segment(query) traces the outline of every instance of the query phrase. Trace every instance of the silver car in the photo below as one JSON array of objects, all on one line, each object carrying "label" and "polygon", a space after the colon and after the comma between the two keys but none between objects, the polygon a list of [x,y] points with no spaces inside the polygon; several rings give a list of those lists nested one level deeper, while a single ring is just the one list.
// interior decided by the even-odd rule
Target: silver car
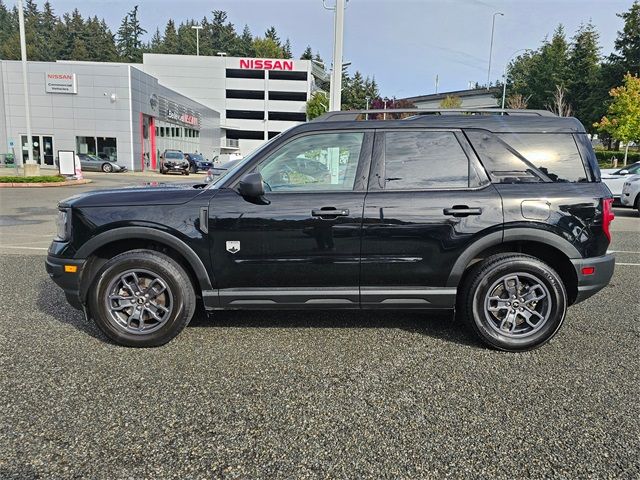
[{"label": "silver car", "polygon": [[122,172],[126,171],[126,167],[118,165],[117,163],[109,160],[99,158],[98,156],[89,154],[77,154],[80,160],[82,171],[101,171],[106,173],[117,172]]}]

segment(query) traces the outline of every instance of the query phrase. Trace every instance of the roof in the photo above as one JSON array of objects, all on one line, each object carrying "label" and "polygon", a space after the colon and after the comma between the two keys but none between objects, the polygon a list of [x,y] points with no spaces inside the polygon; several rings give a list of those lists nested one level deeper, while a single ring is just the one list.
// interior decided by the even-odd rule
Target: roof
[{"label": "roof", "polygon": [[439,93],[416,96],[402,99],[413,103],[418,102],[442,100],[447,97],[451,96],[463,98],[468,98],[470,97],[487,95],[494,96],[502,90],[496,87],[493,87],[489,89],[483,88],[459,90]]},{"label": "roof", "polygon": [[[496,114],[480,114],[476,115],[460,114],[421,115],[399,120],[354,120],[348,116],[352,112],[344,112],[343,119],[333,111],[326,115],[326,119],[321,117],[311,122],[301,125],[303,130],[348,129],[365,129],[388,128],[399,129],[421,127],[428,128],[467,129],[476,128],[498,133],[586,133],[583,125],[576,119],[572,117],[559,117],[547,112],[530,111],[529,115],[516,110],[502,116],[498,110]],[[393,109],[386,112],[392,113]],[[332,113],[334,119],[330,119]]]}]

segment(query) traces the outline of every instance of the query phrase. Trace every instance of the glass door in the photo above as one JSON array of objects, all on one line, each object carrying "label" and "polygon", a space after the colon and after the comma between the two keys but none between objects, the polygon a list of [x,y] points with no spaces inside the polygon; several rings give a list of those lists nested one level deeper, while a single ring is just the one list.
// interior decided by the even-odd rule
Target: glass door
[{"label": "glass door", "polygon": [[44,164],[50,166],[54,166],[54,155],[53,136],[42,136],[41,141],[43,156]]}]

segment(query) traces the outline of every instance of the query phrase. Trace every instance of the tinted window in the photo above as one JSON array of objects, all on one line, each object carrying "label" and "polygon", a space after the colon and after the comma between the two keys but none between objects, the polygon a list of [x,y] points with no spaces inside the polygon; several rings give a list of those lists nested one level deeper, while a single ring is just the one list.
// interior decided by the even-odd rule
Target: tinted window
[{"label": "tinted window", "polygon": [[273,191],[351,190],[353,189],[364,134],[360,132],[354,133],[326,133],[309,135],[292,140],[260,163],[256,170],[261,173],[265,181]]},{"label": "tinted window", "polygon": [[263,111],[236,110],[226,110],[226,117],[230,119],[254,119],[263,120],[265,115]]},{"label": "tinted window", "polygon": [[264,99],[265,95],[265,91],[255,90],[242,90],[226,89],[226,98],[247,99]]},{"label": "tinted window", "polygon": [[302,122],[306,121],[306,113],[302,112],[271,112],[270,110],[269,115],[269,120],[292,121],[297,121]]},{"label": "tinted window", "polygon": [[386,132],[385,137],[385,189],[425,189],[462,188],[469,186],[469,161],[464,151],[455,136],[452,132],[405,131],[401,132]]},{"label": "tinted window", "polygon": [[264,78],[264,70],[259,70],[237,69],[226,69],[226,78]]},{"label": "tinted window", "polygon": [[575,141],[571,134],[534,134],[513,133],[499,135],[501,139],[507,143],[553,182],[582,182],[587,181],[586,172]]},{"label": "tinted window", "polygon": [[269,72],[269,80],[294,80],[307,81],[307,72],[301,71],[277,71],[273,70]]},{"label": "tinted window", "polygon": [[272,100],[298,101],[307,101],[307,92],[296,92],[274,91],[270,91],[269,94],[269,99]]},{"label": "tinted window", "polygon": [[184,158],[184,155],[182,153],[176,152],[166,152],[165,154],[165,158],[170,159],[180,159]]}]

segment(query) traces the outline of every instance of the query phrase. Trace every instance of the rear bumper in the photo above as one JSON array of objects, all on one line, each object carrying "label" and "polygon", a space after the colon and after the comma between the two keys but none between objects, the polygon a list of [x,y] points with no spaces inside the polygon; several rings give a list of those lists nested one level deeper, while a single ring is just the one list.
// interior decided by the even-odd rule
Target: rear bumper
[{"label": "rear bumper", "polygon": [[[595,294],[605,287],[609,282],[613,274],[615,265],[615,257],[612,253],[603,256],[580,259],[572,259],[571,261],[576,271],[578,282],[578,288],[577,297],[575,303],[581,302]],[[582,274],[582,269],[586,267],[592,267],[595,269],[593,274],[588,275]]]},{"label": "rear bumper", "polygon": [[[52,280],[63,289],[67,300],[73,307],[82,310],[83,308],[80,296],[80,279],[85,260],[69,259],[61,258],[48,255],[46,261],[46,270]],[[77,267],[76,272],[65,272],[65,266],[73,266]]]}]

